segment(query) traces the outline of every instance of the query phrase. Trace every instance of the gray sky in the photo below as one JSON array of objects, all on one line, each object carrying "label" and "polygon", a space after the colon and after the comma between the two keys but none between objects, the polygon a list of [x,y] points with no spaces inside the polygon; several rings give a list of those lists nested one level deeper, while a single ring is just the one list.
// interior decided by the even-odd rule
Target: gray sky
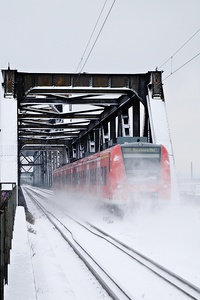
[{"label": "gray sky", "polygon": [[[0,62],[0,68],[7,68],[9,61],[12,67],[20,72],[76,72],[81,58],[105,0],[15,0],[0,0],[0,33],[1,39]],[[106,73],[145,73],[159,67],[168,59],[188,40],[200,29],[200,0],[116,0],[108,19],[86,64],[83,69],[84,72]],[[198,92],[200,73],[200,55],[164,81],[164,89],[171,135],[176,164],[177,173],[190,173],[191,162],[193,163],[194,175],[200,175],[200,161],[199,157],[200,149],[200,96]],[[161,68],[164,72],[163,79],[200,52],[200,32],[197,33],[172,59]],[[83,64],[88,54],[114,0],[108,0],[99,25],[88,49],[83,59]]]}]

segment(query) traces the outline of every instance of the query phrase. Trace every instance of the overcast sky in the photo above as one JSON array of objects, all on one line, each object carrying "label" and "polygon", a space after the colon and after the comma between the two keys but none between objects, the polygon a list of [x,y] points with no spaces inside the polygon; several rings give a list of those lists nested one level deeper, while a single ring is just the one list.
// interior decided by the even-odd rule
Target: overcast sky
[{"label": "overcast sky", "polygon": [[[105,25],[82,71],[100,73],[146,73],[162,66],[164,78],[191,59],[200,52],[200,30],[179,52],[175,52],[200,29],[200,0],[116,0]],[[104,4],[106,0],[15,0],[0,0],[0,34],[1,38],[0,61],[0,68],[7,68],[9,61],[11,67],[21,72],[76,72],[87,43]],[[200,83],[200,55],[164,81],[164,90],[172,141],[175,157],[177,173],[190,173],[191,161],[193,164],[194,175],[200,175],[200,97],[199,93]],[[114,0],[107,0],[105,8],[90,45],[83,59],[83,66],[88,54]],[[172,56],[174,58],[164,65],[162,64]]]}]

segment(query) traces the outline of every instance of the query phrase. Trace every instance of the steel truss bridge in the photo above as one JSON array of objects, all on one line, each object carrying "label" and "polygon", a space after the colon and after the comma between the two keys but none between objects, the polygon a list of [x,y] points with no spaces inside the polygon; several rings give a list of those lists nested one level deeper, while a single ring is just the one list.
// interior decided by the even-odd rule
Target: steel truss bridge
[{"label": "steel truss bridge", "polygon": [[26,73],[8,68],[2,71],[3,78],[4,98],[16,98],[18,110],[18,145],[19,167],[19,178],[28,177],[36,185],[50,186],[52,181],[52,173],[55,168],[106,148],[116,143],[118,138],[126,138],[132,141],[147,141],[152,142],[152,133],[150,123],[150,114],[147,102],[147,96],[150,92],[152,99],[156,101],[164,101],[164,97],[162,85],[162,71],[153,71],[143,74],[119,74],[59,73]]}]

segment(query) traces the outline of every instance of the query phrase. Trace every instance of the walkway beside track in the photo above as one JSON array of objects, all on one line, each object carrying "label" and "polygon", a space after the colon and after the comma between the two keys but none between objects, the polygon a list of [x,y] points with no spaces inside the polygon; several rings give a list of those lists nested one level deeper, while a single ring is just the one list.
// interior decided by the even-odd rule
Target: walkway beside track
[{"label": "walkway beside track", "polygon": [[12,249],[10,254],[11,260],[10,258],[10,263],[8,271],[8,285],[5,285],[4,298],[6,300],[37,300],[36,295],[34,283],[34,279],[32,266],[31,262],[30,249],[28,238],[27,225],[26,221],[24,208],[19,205],[16,209],[16,213],[15,217],[13,238],[12,243]]}]

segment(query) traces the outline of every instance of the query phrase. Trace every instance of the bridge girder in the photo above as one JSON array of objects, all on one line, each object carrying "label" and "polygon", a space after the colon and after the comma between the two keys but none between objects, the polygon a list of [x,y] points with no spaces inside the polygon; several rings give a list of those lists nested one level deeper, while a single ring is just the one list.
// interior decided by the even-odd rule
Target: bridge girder
[{"label": "bridge girder", "polygon": [[[37,153],[43,153],[40,157],[40,162],[35,162],[35,167],[43,164],[43,170],[47,168],[47,164],[49,164],[50,173],[54,167],[71,160],[80,158],[92,151],[98,151],[103,148],[105,143],[114,143],[117,137],[130,136],[136,137],[141,136],[140,103],[144,106],[144,118],[142,132],[142,136],[151,139],[151,133],[149,127],[149,117],[146,98],[148,91],[147,87],[151,85],[152,97],[160,96],[164,102],[164,96],[162,86],[162,72],[158,71],[154,71],[143,74],[89,74],[85,73],[79,74],[67,73],[63,74],[51,73],[25,73],[9,69],[2,70],[4,94],[5,98],[12,97],[16,99],[18,106],[18,133],[19,155],[23,155],[25,151],[32,150],[34,156],[38,159]],[[49,161],[51,157],[57,161],[50,164]],[[131,108],[131,123],[129,114]],[[34,165],[34,160],[30,165]]]}]

